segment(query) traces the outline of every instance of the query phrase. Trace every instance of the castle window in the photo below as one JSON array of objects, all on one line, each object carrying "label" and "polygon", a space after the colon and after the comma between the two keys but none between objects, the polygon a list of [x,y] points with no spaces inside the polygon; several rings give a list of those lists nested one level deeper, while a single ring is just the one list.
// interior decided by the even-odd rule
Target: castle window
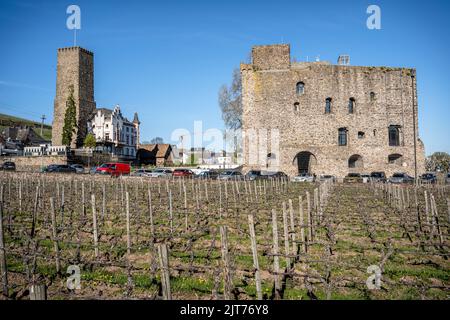
[{"label": "castle window", "polygon": [[394,164],[401,165],[403,156],[399,154],[392,154],[388,156],[388,163],[390,164]]},{"label": "castle window", "polygon": [[294,110],[295,112],[299,112],[300,110],[300,105],[297,101],[295,104],[294,102]]},{"label": "castle window", "polygon": [[326,114],[330,114],[331,112],[331,106],[332,100],[331,98],[327,98],[326,101],[325,112]]},{"label": "castle window", "polygon": [[338,145],[341,146],[346,146],[347,144],[347,128],[340,128],[338,131]]},{"label": "castle window", "polygon": [[354,112],[355,104],[356,100],[354,98],[350,98],[349,100],[348,109],[349,114],[353,114]]},{"label": "castle window", "polygon": [[393,125],[389,126],[389,146],[400,146],[400,126],[396,125]]},{"label": "castle window", "polygon": [[359,139],[363,139],[365,137],[365,133],[361,131],[359,132],[358,133],[358,137]]},{"label": "castle window", "polygon": [[348,167],[351,168],[363,168],[363,160],[362,156],[358,155],[353,155],[349,158],[348,163]]},{"label": "castle window", "polygon": [[376,100],[376,96],[375,92],[370,92],[370,101],[372,102]]},{"label": "castle window", "polygon": [[298,82],[300,83],[297,83],[296,87],[296,91],[297,95],[303,95],[304,93],[304,86],[305,86],[303,82]]}]

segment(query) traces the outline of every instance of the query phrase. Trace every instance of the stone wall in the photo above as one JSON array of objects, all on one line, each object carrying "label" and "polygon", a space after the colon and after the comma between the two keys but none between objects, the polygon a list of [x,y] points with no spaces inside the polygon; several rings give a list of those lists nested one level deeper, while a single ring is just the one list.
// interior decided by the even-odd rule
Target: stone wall
[{"label": "stone wall", "polygon": [[84,138],[87,132],[87,122],[88,118],[94,111],[96,107],[94,96],[94,60],[93,53],[82,48],[78,47],[72,47],[58,49],[57,62],[57,77],[56,94],[54,104],[54,115],[52,130],[52,145],[62,145],[62,132],[64,124],[64,118],[67,106],[66,103],[70,93],[70,86],[73,85],[74,89],[74,96],[77,108],[77,121],[78,129],[73,138],[72,148],[82,146]]},{"label": "stone wall", "polygon": [[[342,177],[352,171],[367,173],[375,171],[383,171],[390,175],[396,172],[406,172],[414,177],[416,164],[418,175],[425,170],[425,154],[423,144],[418,137],[418,114],[415,70],[406,68],[364,67],[332,65],[326,62],[298,63],[290,63],[289,45],[253,47],[253,65],[241,64],[243,90],[243,133],[253,130],[279,130],[279,149],[275,146],[271,151],[270,135],[268,139],[268,153],[273,152],[279,166],[278,169],[292,175],[298,174],[298,164],[296,156],[301,152],[308,152],[312,153],[310,173],[321,174],[331,174]],[[254,147],[256,141],[250,141],[247,134],[244,137],[244,160],[246,170],[260,168],[266,160],[260,158],[257,164],[249,158],[249,150]],[[388,129],[390,125],[400,125],[400,146],[394,147],[389,146]],[[338,146],[338,128],[347,128],[347,146]],[[362,157],[362,167],[351,169],[348,163],[353,154]],[[388,155],[401,154],[403,158],[395,164],[388,163]],[[330,115],[325,113],[326,98],[332,98]],[[304,82],[304,94],[297,94],[296,87],[299,82]],[[349,113],[349,98],[355,99],[354,113]],[[358,133],[364,133],[364,137],[360,137]],[[259,141],[264,140],[259,134]],[[264,150],[257,152],[264,154]]]},{"label": "stone wall", "polygon": [[17,171],[28,172],[40,172],[41,168],[53,164],[67,164],[68,160],[66,156],[45,156],[43,157],[8,157],[4,159],[0,159],[0,161],[11,161],[15,163]]}]

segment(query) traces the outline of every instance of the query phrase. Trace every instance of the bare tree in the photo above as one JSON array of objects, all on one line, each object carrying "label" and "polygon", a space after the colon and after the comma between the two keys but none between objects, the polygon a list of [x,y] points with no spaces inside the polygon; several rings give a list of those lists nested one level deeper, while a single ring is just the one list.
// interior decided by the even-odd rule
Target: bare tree
[{"label": "bare tree", "polygon": [[231,86],[224,85],[220,88],[219,93],[219,105],[222,112],[222,117],[224,121],[227,128],[235,130],[240,129],[242,125],[242,84],[240,70],[235,68],[233,75]]},{"label": "bare tree", "polygon": [[440,170],[438,171],[448,172],[450,167],[450,155],[444,152],[436,152],[430,156],[426,159],[426,170],[429,171],[435,171]]},{"label": "bare tree", "polygon": [[151,144],[163,144],[164,142],[163,138],[159,137],[156,137],[151,140]]}]

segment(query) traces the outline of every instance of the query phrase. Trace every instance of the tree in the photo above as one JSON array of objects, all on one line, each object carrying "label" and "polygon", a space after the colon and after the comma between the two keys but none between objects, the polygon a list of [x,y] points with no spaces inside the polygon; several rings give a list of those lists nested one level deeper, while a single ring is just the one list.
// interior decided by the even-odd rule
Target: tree
[{"label": "tree", "polygon": [[151,140],[151,144],[163,144],[164,142],[163,138],[159,137],[156,137]]},{"label": "tree", "polygon": [[230,88],[224,85],[220,88],[218,98],[219,102],[219,106],[221,110],[223,119],[226,127],[230,129],[236,130],[241,128],[242,124],[242,81],[240,71],[239,69],[234,69],[232,81]]},{"label": "tree", "polygon": [[74,97],[74,88],[72,84],[69,89],[70,93],[68,98],[66,102],[66,110],[64,120],[63,132],[62,137],[62,144],[66,146],[70,147],[72,140],[73,135],[76,131],[77,124],[76,123],[76,103]]},{"label": "tree", "polygon": [[87,148],[95,148],[96,146],[96,139],[93,134],[90,133],[85,137],[84,142],[84,147]]},{"label": "tree", "polygon": [[447,172],[449,171],[450,163],[450,156],[448,153],[444,152],[436,152],[430,156],[426,159],[426,170],[429,171],[438,171]]}]

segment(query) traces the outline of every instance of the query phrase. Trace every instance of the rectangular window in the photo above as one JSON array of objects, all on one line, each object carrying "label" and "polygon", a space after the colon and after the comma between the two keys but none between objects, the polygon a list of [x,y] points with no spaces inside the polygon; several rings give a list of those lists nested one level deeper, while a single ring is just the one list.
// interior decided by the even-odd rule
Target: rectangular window
[{"label": "rectangular window", "polygon": [[389,146],[400,146],[400,134],[399,126],[391,125],[389,128]]},{"label": "rectangular window", "polygon": [[340,128],[338,134],[338,142],[339,146],[346,146],[347,144],[347,129],[345,128]]}]

